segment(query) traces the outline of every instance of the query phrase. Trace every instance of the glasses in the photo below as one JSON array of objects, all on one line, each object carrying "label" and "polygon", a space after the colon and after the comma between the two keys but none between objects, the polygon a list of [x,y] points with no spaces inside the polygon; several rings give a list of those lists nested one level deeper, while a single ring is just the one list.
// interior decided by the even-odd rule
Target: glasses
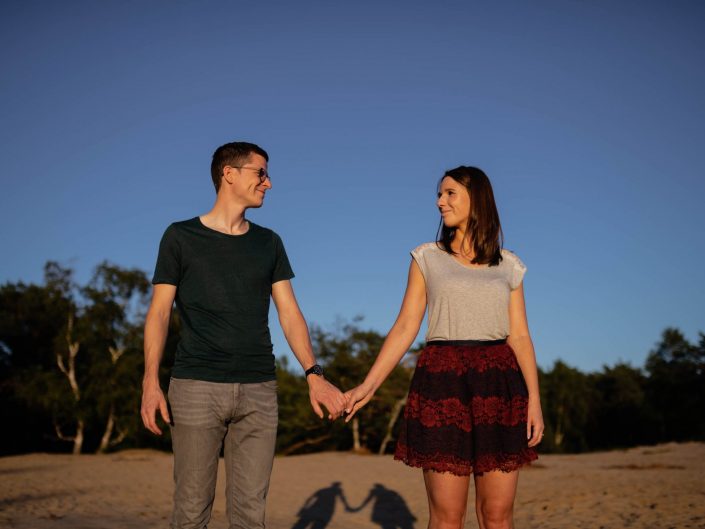
[{"label": "glasses", "polygon": [[271,177],[266,169],[263,168],[242,166],[229,166],[237,169],[247,169],[252,170],[257,172],[257,175],[260,181],[260,184],[264,183],[266,179],[270,179],[271,182]]}]

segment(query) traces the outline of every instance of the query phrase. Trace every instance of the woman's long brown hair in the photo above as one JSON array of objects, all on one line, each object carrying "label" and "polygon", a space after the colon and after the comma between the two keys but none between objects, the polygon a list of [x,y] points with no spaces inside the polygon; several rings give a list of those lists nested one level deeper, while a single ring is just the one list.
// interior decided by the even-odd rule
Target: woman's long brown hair
[{"label": "woman's long brown hair", "polygon": [[[439,190],[443,178],[450,177],[465,187],[470,195],[470,212],[466,229],[466,235],[472,243],[474,254],[471,263],[476,264],[498,265],[502,259],[501,252],[503,241],[503,234],[491,184],[486,174],[478,168],[469,166],[461,166],[445,172],[438,185]],[[441,218],[436,241],[439,247],[451,255],[457,254],[452,249],[451,245],[457,229],[446,227]]]}]

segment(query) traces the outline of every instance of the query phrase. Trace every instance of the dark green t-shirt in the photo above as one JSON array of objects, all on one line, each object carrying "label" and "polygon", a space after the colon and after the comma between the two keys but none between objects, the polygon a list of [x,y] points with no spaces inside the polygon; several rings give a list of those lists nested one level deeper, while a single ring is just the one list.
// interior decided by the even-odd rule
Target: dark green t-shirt
[{"label": "dark green t-shirt", "polygon": [[275,364],[268,323],[268,314],[273,283],[294,277],[281,238],[271,230],[249,222],[249,230],[243,235],[229,235],[211,229],[203,225],[199,217],[171,224],[163,234],[152,284],[166,283],[177,286],[176,303],[182,322],[181,336],[172,373],[173,377],[219,382],[263,382],[275,379]]}]

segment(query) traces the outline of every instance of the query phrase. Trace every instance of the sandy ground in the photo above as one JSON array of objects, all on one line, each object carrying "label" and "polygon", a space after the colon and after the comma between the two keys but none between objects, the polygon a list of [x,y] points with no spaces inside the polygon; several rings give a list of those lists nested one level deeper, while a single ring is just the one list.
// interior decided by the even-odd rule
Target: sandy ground
[{"label": "sandy ground", "polygon": [[[515,511],[516,528],[705,528],[705,444],[688,443],[579,455],[547,455],[521,473]],[[79,456],[37,454],[0,458],[0,528],[66,529],[99,528],[166,528],[169,524],[172,488],[172,460],[169,454],[150,451],[126,451],[106,456]],[[394,461],[390,457],[364,456],[341,453],[276,458],[268,502],[267,525],[270,529],[376,528],[391,529],[424,529],[427,524],[427,505],[421,472]],[[213,529],[225,529],[224,482],[221,468],[213,517],[209,526]],[[477,527],[471,500],[466,528]],[[345,501],[353,512],[346,510]]]}]

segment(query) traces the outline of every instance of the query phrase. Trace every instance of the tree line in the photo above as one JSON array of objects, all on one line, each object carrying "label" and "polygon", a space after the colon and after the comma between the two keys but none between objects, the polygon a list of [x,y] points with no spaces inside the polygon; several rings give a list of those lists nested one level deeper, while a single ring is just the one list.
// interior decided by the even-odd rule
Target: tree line
[{"label": "tree line", "polygon": [[[143,328],[150,286],[146,273],[138,269],[127,269],[105,262],[98,265],[87,284],[78,284],[71,269],[50,261],[45,266],[43,284],[7,283],[0,287],[0,419],[5,426],[0,441],[0,456],[35,451],[86,453],[141,447],[170,449],[168,429],[162,437],[153,436],[143,428],[139,413],[143,367]],[[705,439],[705,334],[700,333],[698,343],[690,343],[678,329],[666,328],[641,369],[622,362],[588,374],[557,360],[549,371],[539,370],[541,394],[546,430],[541,449],[543,453],[578,452],[666,442]],[[349,423],[320,421],[310,409],[306,382],[298,365],[290,366],[285,356],[277,360],[280,418],[277,452],[284,455],[329,450],[351,450],[384,454],[392,452],[420,344],[410,350],[372,400]],[[361,317],[328,329],[313,325],[310,333],[317,358],[325,368],[327,379],[347,390],[363,380],[385,337],[364,327]],[[174,311],[160,375],[163,389],[167,387],[179,333],[179,317]]]}]

